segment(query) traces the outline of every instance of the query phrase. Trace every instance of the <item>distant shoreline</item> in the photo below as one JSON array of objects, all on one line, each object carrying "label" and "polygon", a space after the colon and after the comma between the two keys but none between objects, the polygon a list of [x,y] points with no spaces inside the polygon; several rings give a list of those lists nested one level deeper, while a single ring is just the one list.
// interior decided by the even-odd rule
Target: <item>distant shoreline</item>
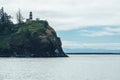
[{"label": "distant shoreline", "polygon": [[120,53],[65,53],[69,55],[69,54],[74,55],[120,55]]}]

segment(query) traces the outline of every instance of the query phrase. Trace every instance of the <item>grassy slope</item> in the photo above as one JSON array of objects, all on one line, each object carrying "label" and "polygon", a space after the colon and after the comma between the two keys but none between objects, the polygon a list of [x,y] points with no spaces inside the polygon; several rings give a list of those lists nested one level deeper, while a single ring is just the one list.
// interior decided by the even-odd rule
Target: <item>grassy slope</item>
[{"label": "grassy slope", "polygon": [[[21,25],[19,25],[15,24],[15,27],[16,31],[15,32],[11,34],[5,35],[0,34],[0,48],[2,48],[6,46],[9,42],[11,38],[11,35],[15,35],[20,34],[27,31],[30,31],[31,35],[35,36],[34,35],[32,35],[36,33],[37,35],[42,34],[40,35],[45,35],[46,34],[45,29],[46,31],[45,25],[46,27],[46,21],[28,21],[30,22],[26,22]],[[47,26],[49,28],[50,28],[48,24]]]}]

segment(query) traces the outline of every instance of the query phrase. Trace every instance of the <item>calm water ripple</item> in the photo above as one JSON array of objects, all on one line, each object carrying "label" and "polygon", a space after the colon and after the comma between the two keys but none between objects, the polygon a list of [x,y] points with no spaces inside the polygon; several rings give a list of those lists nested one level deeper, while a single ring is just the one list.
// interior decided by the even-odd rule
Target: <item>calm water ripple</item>
[{"label": "calm water ripple", "polygon": [[120,55],[70,55],[70,57],[68,58],[0,58],[0,80],[120,80],[120,75],[119,77],[120,71]]}]

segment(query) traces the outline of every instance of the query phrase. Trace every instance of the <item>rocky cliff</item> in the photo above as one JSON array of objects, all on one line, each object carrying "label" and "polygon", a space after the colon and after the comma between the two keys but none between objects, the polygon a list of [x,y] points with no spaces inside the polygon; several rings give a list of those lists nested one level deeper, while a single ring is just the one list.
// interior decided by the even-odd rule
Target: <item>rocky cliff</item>
[{"label": "rocky cliff", "polygon": [[0,34],[0,56],[11,57],[67,57],[67,56],[63,51],[61,45],[62,47],[62,45],[61,41],[59,37],[57,37],[57,35],[54,29],[50,27],[47,21],[42,21],[43,20],[39,21],[28,21],[24,23],[20,24],[15,24],[14,26],[13,33],[5,35],[6,34]]}]

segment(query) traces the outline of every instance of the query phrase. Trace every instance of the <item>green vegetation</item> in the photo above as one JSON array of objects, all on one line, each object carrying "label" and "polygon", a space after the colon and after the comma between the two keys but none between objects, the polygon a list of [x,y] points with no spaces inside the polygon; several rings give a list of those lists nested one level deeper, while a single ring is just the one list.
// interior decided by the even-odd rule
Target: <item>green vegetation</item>
[{"label": "green vegetation", "polygon": [[10,34],[12,31],[13,26],[13,22],[10,20],[11,18],[12,17],[5,12],[4,11],[3,6],[2,9],[0,11],[0,34]]},{"label": "green vegetation", "polygon": [[[9,34],[2,34],[1,32],[0,37],[0,48],[3,47],[7,46],[7,45],[10,41],[12,37],[13,36],[15,36],[18,37],[16,36],[20,37],[17,35],[23,35],[21,34],[25,35],[28,34],[32,37],[35,37],[35,35],[46,35],[47,34],[46,31],[47,27],[46,29],[45,24],[48,22],[44,21],[28,21],[30,22],[25,22],[20,25],[18,24],[14,24],[13,27],[13,32],[12,32]],[[18,39],[22,39],[21,40],[25,38],[22,37],[22,36]],[[24,41],[26,40],[22,40]]]},{"label": "green vegetation", "polygon": [[46,27],[45,26],[46,21],[30,21],[26,22],[20,25],[19,24],[14,27],[18,28],[17,32],[15,33],[20,33],[25,31],[28,30],[32,33],[37,32],[39,32],[41,34],[45,34]]},{"label": "green vegetation", "polygon": [[10,40],[10,35],[0,35],[0,48],[3,48],[7,46]]},{"label": "green vegetation", "polygon": [[46,28],[50,27],[49,26],[47,21],[39,20],[39,18],[35,19],[37,20],[32,20],[32,12],[30,12],[29,19],[28,18],[26,22],[23,21],[23,19],[24,19],[22,15],[20,9],[17,13],[17,20],[18,24],[15,25],[15,29],[14,29],[18,35],[18,33],[22,33],[28,31],[32,34],[42,34],[40,35],[46,34],[45,30],[46,32]]},{"label": "green vegetation", "polygon": [[[14,40],[14,43],[21,44],[25,44],[23,43],[27,42],[27,38],[25,37],[34,37],[40,35],[46,35],[47,33],[46,34],[46,29],[51,29],[50,26],[49,26],[47,21],[39,20],[32,20],[24,22],[23,22],[21,17],[22,15],[19,10],[18,14],[19,13],[17,16],[18,23],[17,24],[13,24],[12,20],[11,22],[11,17],[7,15],[9,14],[5,13],[3,7],[0,11],[0,48],[3,48],[7,46],[7,48],[10,44],[8,43],[13,41],[10,41],[13,39],[11,38],[16,38],[17,41]],[[17,42],[18,41],[20,42]]]}]

